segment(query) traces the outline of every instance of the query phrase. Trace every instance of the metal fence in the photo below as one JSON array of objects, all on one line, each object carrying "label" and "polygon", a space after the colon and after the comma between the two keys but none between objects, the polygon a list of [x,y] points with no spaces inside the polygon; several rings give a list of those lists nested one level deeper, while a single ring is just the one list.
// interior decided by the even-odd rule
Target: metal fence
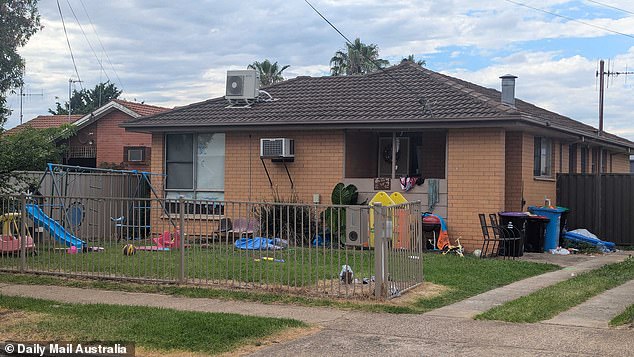
[{"label": "metal fence", "polygon": [[634,174],[558,174],[557,179],[557,204],[570,209],[567,224],[569,230],[580,228],[588,229],[602,239],[621,245],[634,245]]},{"label": "metal fence", "polygon": [[219,286],[233,288],[288,292],[311,296],[364,297],[391,298],[423,282],[423,245],[420,202],[388,207],[317,205],[289,203],[237,202],[217,201],[79,197],[65,197],[16,195],[4,197],[0,203],[0,219],[3,229],[0,250],[0,270],[14,272],[30,272],[99,278]]}]

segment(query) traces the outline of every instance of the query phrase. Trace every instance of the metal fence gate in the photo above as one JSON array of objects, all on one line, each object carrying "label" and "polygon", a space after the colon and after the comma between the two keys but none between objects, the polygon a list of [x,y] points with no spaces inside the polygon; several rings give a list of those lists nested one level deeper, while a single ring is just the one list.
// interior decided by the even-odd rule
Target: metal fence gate
[{"label": "metal fence gate", "polygon": [[580,228],[585,228],[597,235],[601,239],[621,245],[634,245],[634,174],[557,174],[557,205],[570,208],[567,225],[569,230]]},{"label": "metal fence gate", "polygon": [[[74,197],[9,195],[0,199],[0,219],[3,231],[0,249],[0,271],[38,273],[110,279],[221,286],[232,288],[287,292],[312,296],[393,298],[423,282],[423,246],[420,202],[389,206],[346,206],[291,203],[243,202],[145,198]],[[359,233],[368,239],[352,242],[352,212],[366,213],[363,224],[356,222]],[[94,214],[81,213],[90,209]],[[123,249],[132,244],[134,249]]]}]

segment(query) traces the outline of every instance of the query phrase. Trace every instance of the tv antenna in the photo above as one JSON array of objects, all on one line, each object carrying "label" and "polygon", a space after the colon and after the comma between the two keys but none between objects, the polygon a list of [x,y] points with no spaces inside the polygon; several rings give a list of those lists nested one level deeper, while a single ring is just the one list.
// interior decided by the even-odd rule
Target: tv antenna
[{"label": "tv antenna", "polygon": [[608,71],[605,70],[605,60],[600,60],[598,69],[595,76],[599,78],[599,131],[598,133],[600,137],[603,134],[604,104],[605,77],[607,76],[608,78],[623,75],[627,76],[628,75],[634,74],[634,71],[628,71],[626,66],[626,71],[622,72],[610,70],[610,66],[608,63]]}]

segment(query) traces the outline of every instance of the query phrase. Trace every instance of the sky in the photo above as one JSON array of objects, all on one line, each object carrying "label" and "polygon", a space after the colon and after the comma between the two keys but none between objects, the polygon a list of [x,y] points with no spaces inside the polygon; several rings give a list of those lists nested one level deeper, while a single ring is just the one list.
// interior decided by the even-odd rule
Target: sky
[{"label": "sky", "polygon": [[[509,73],[517,76],[516,97],[588,124],[598,127],[598,61],[604,59],[612,72],[634,71],[634,3],[628,0],[442,0],[393,1],[379,0],[308,0],[350,40],[359,37],[365,43],[378,45],[381,57],[395,64],[410,54],[426,61],[426,68],[491,88],[500,89],[500,76]],[[100,1],[92,0],[58,0],[81,83],[73,83],[71,88],[93,88],[97,83],[109,80],[123,90],[122,99],[169,107],[180,106],[224,95],[226,70],[242,69],[252,62],[268,59],[290,67],[284,71],[285,78],[328,75],[330,57],[344,46],[344,40],[302,0],[191,1],[141,0]],[[41,0],[39,6],[43,27],[20,52],[27,62],[22,114],[25,120],[44,114],[58,102],[68,100],[69,79],[77,79],[56,1]],[[605,95],[605,130],[634,141],[633,101],[634,74],[608,77]],[[7,102],[14,111],[5,128],[20,124],[20,97],[12,94]]]}]

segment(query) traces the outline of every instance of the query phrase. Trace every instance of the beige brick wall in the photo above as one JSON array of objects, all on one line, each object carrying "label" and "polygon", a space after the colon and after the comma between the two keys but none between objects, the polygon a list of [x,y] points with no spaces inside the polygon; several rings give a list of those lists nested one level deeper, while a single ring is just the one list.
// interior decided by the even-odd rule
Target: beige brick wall
[{"label": "beige brick wall", "polygon": [[629,155],[627,154],[613,154],[615,155],[611,155],[612,165],[611,165],[613,174],[614,173],[629,173],[630,171],[630,166]]},{"label": "beige brick wall", "polygon": [[294,162],[286,164],[294,184],[294,191],[301,202],[311,203],[314,193],[320,194],[322,203],[330,203],[330,198],[333,187],[342,180],[344,160],[344,131],[312,131],[308,132],[292,131],[271,133],[266,132],[254,133],[226,133],[225,183],[225,200],[233,200],[269,201],[273,198],[273,194],[276,190],[281,198],[288,199],[293,195],[290,182],[283,164],[265,160],[266,167],[270,175],[273,187],[270,184],[259,156],[260,138],[275,137],[283,137],[295,139],[295,158]]},{"label": "beige brick wall", "polygon": [[449,236],[453,239],[461,237],[461,241],[468,250],[480,248],[482,240],[482,234],[477,214],[498,212],[504,209],[505,203],[505,133],[503,129],[453,129],[448,131],[447,143],[448,181],[448,223]]},{"label": "beige brick wall", "polygon": [[505,211],[519,211],[521,208],[523,175],[522,177],[522,164],[524,159],[522,149],[523,145],[522,132],[506,132],[505,143],[505,182],[506,186],[505,193]]}]

